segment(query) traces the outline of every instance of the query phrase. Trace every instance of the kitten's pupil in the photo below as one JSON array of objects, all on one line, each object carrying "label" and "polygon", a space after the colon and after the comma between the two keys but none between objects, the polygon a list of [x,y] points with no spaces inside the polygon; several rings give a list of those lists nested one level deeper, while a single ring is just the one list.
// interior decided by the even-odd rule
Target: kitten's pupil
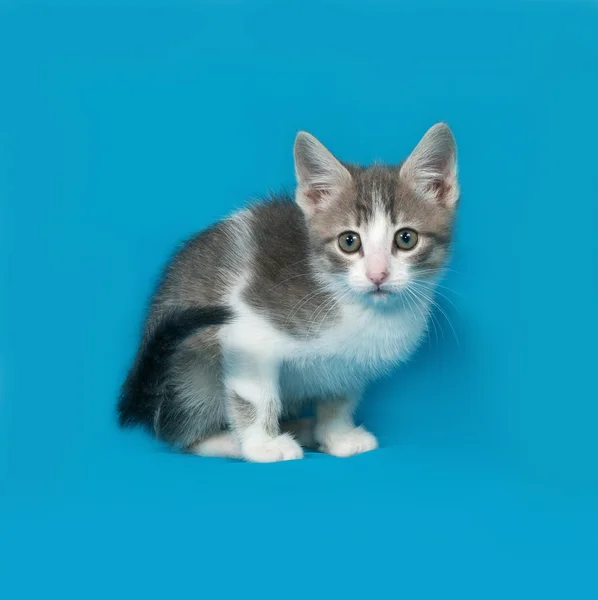
[{"label": "kitten's pupil", "polygon": [[355,236],[351,235],[347,235],[346,238],[346,243],[349,247],[353,245],[355,242]]},{"label": "kitten's pupil", "polygon": [[401,235],[402,240],[406,243],[404,244],[409,244],[411,240],[411,236],[410,232],[406,231],[404,231]]}]

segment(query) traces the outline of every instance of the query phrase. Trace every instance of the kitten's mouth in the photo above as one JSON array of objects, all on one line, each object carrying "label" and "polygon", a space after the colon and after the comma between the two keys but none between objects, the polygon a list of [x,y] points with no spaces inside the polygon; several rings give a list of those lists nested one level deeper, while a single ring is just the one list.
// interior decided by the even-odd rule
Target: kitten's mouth
[{"label": "kitten's mouth", "polygon": [[370,295],[377,298],[382,298],[387,297],[389,296],[391,292],[387,290],[380,288],[376,288],[370,292]]}]

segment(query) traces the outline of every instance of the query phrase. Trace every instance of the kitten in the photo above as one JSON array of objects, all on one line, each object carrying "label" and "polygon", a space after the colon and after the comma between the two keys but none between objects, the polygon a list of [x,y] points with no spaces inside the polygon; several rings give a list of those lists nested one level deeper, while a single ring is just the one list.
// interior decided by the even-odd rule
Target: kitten
[{"label": "kitten", "polygon": [[[376,437],[354,423],[353,412],[366,384],[411,354],[426,331],[435,281],[447,260],[458,193],[456,147],[451,130],[442,122],[432,127],[405,161],[400,165],[362,167],[341,163],[312,135],[300,131],[293,146],[297,184],[295,200],[283,194],[243,210],[196,235],[171,259],[152,301],[138,354],[124,384],[118,410],[121,425],[144,424],[160,438],[198,455],[237,457],[258,463],[302,458],[302,444],[336,456],[348,456],[377,448]],[[307,404],[315,406],[315,422],[296,419]]]}]

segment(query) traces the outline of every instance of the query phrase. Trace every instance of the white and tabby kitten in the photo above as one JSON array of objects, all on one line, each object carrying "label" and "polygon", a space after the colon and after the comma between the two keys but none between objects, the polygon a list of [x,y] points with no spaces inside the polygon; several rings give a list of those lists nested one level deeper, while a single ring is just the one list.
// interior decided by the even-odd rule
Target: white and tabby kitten
[{"label": "white and tabby kitten", "polygon": [[[295,200],[283,195],[263,201],[220,222],[188,241],[169,263],[152,302],[138,354],[123,387],[119,408],[120,424],[144,424],[160,438],[198,455],[241,457],[250,461],[267,462],[302,458],[304,445],[338,456],[348,456],[377,448],[376,437],[353,422],[353,411],[367,383],[411,354],[426,330],[434,282],[447,259],[458,195],[456,148],[451,130],[444,124],[436,124],[426,134],[409,157],[402,164],[361,167],[339,162],[313,135],[298,133],[294,148],[297,185]],[[315,420],[296,420],[307,404],[315,407]],[[428,293],[414,293],[414,285],[424,286]]]}]

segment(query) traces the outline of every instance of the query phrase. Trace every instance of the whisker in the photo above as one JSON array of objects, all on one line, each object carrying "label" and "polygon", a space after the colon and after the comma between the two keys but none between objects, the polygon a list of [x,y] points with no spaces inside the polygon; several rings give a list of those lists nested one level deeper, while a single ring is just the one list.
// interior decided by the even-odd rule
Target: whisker
[{"label": "whisker", "polygon": [[[444,331],[442,327],[435,316],[433,311],[429,310],[428,315],[434,329],[435,334],[436,348],[440,348],[440,337],[438,333],[439,329],[443,340],[444,340]],[[409,289],[410,294],[414,297],[414,301],[417,303],[421,302],[421,296],[417,294],[415,290]],[[438,324],[438,329],[437,329],[436,325]]]},{"label": "whisker", "polygon": [[334,319],[335,321],[342,310],[342,302],[348,295],[350,291],[345,291],[339,296],[332,296],[332,302],[327,303],[326,306],[330,305],[326,312],[323,316],[319,321],[319,325],[314,337],[318,337],[323,326],[330,312],[338,305],[338,309],[335,315]]},{"label": "whisker", "polygon": [[[401,299],[404,308],[405,300],[406,300],[408,304],[408,311],[413,313],[413,307],[411,295],[409,292],[409,296],[403,296],[401,293]],[[431,334],[427,319],[426,318],[425,323],[427,339],[430,343],[432,342],[431,338]],[[406,290],[408,293],[409,291],[407,288]],[[436,335],[437,338],[437,332]]]},{"label": "whisker", "polygon": [[429,281],[423,280],[416,279],[411,283],[415,283],[423,285],[434,288],[440,288],[447,291],[452,293],[462,298],[465,298],[462,294],[453,289],[441,284]]},{"label": "whisker", "polygon": [[[433,287],[427,287],[423,286],[425,292],[429,292],[433,295],[435,294],[441,297],[451,304],[461,316],[461,311],[453,301],[444,294]],[[421,282],[414,281],[409,284],[417,287],[422,286]]]},{"label": "whisker", "polygon": [[448,272],[453,273],[464,276],[465,274],[450,267],[443,267],[439,269],[423,269],[416,271],[419,273],[429,274],[433,274],[441,276]]},{"label": "whisker", "polygon": [[308,322],[308,328],[304,337],[306,339],[310,336],[315,326],[319,324],[321,325],[321,321],[318,321],[317,314],[319,313],[331,304],[334,306],[335,300],[336,302],[336,298],[334,295],[331,297],[326,299],[319,304],[313,312]]},{"label": "whisker", "polygon": [[[319,325],[314,337],[318,337],[323,326],[331,311],[338,305],[338,309],[334,317],[335,321],[342,310],[343,306],[342,302],[349,294],[351,290],[347,290],[342,292],[340,296],[333,295],[330,302],[326,303],[325,306],[320,305],[316,312],[320,312],[322,310],[326,310],[326,314],[318,321],[314,318],[314,324],[319,323]],[[312,330],[308,331],[308,335],[310,334]]]},{"label": "whisker", "polygon": [[291,318],[296,311],[304,304],[312,298],[319,294],[325,293],[322,289],[317,289],[311,292],[302,298],[293,308],[289,313],[285,320],[283,324],[283,329],[287,326]]},{"label": "whisker", "polygon": [[301,277],[311,276],[311,273],[301,273],[303,274],[299,274],[289,277],[278,283],[274,286],[265,291],[268,293],[275,289],[281,285],[293,279],[295,279]]},{"label": "whisker", "polygon": [[442,314],[449,325],[451,329],[456,342],[458,347],[460,347],[459,341],[457,336],[456,331],[451,321],[446,313],[440,305],[430,297],[426,295],[420,290],[413,289],[412,291],[418,294],[423,297],[429,302]]},{"label": "whisker", "polygon": [[[414,303],[427,326],[428,320],[421,307],[419,303],[421,299],[415,292],[415,290],[410,289],[410,287],[405,288],[409,294],[413,297]],[[437,347],[439,343],[438,334],[433,318],[431,321],[435,332],[436,342],[437,340]],[[432,314],[428,311],[428,317]]]}]

